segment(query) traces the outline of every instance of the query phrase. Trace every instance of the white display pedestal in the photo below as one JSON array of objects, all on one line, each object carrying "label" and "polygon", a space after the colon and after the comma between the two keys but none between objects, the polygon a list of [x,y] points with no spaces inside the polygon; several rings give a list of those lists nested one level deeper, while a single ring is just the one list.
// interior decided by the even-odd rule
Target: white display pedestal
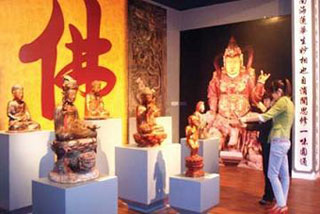
[{"label": "white display pedestal", "polygon": [[169,176],[181,173],[180,172],[180,152],[181,148],[180,144],[174,144],[163,145],[150,148],[141,148],[133,146],[128,146],[116,147],[116,174],[119,180],[119,197],[127,203],[130,209],[137,210],[144,213],[150,213],[164,206],[164,199],[166,199],[169,192]]},{"label": "white display pedestal", "polygon": [[220,176],[217,174],[205,174],[205,177],[195,178],[186,177],[183,175],[174,176],[170,177],[170,186],[169,203],[171,207],[181,213],[205,213],[214,206],[218,204],[220,200]]},{"label": "white display pedestal", "polygon": [[31,185],[32,179],[36,179],[42,177],[46,177],[53,167],[54,163],[54,154],[50,148],[50,144],[54,139],[54,131],[34,131],[36,132],[12,133],[0,132],[0,207],[6,210],[12,211],[24,207],[32,205],[31,195],[32,187]]},{"label": "white display pedestal", "polygon": [[[211,138],[207,139],[199,139],[199,155],[203,157],[204,168],[203,170],[208,173],[219,173],[219,139],[217,138]],[[185,162],[185,158],[190,155],[190,150],[186,144],[186,138],[182,138],[181,141],[181,173],[183,174],[186,170]]]},{"label": "white display pedestal", "polygon": [[[156,119],[156,123],[159,125],[163,126],[164,130],[167,135],[167,138],[160,144],[162,145],[171,144],[172,142],[172,118],[168,116],[164,117],[157,117]],[[129,117],[129,145],[137,145],[134,139],[133,135],[137,132],[136,123],[136,119],[135,117],[131,117],[130,119]]]},{"label": "white display pedestal", "polygon": [[87,120],[85,121],[96,125],[100,127],[97,131],[97,140],[98,145],[97,150],[97,155],[96,159],[97,167],[99,170],[100,174],[104,174],[112,176],[116,175],[115,174],[115,146],[122,146],[122,124],[121,118],[109,118],[105,120]]},{"label": "white display pedestal", "polygon": [[117,176],[104,176],[94,180],[76,184],[60,184],[49,181],[48,178],[44,178],[32,181],[33,214],[85,214],[89,213],[96,214],[117,214],[118,207]]}]

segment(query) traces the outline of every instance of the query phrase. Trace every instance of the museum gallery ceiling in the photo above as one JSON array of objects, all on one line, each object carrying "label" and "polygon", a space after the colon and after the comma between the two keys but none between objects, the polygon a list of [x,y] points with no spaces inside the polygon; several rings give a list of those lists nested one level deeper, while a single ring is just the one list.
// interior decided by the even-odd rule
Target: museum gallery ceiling
[{"label": "museum gallery ceiling", "polygon": [[237,0],[151,0],[153,1],[167,6],[173,8],[177,10],[186,10],[194,8],[207,6],[217,4],[225,3],[235,1],[239,1]]}]

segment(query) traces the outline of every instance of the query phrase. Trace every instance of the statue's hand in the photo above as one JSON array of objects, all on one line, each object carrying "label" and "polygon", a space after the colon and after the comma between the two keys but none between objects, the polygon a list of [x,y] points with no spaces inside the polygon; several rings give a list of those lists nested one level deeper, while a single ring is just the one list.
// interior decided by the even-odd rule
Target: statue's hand
[{"label": "statue's hand", "polygon": [[95,131],[97,129],[101,127],[94,125],[87,125],[87,126],[90,130]]},{"label": "statue's hand", "polygon": [[258,83],[260,83],[265,84],[265,83],[270,76],[270,74],[264,73],[262,69],[260,72],[260,74],[258,78]]}]

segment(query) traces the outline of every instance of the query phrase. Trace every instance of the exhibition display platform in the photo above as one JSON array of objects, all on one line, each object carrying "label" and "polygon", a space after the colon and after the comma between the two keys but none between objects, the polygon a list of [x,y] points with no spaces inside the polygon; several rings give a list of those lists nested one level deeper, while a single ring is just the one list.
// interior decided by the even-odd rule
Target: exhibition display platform
[{"label": "exhibition display platform", "polygon": [[176,210],[180,213],[194,213],[192,214],[200,213],[204,213],[219,203],[220,199],[220,176],[217,174],[210,174],[206,173],[204,177],[195,178],[187,177],[183,175],[170,176],[170,186],[169,203],[171,207]]},{"label": "exhibition display platform", "polygon": [[[204,166],[203,170],[208,173],[219,173],[219,139],[217,138],[209,138],[207,139],[199,139],[199,155],[203,157],[203,160]],[[187,145],[186,144],[186,138],[182,138],[181,141],[181,173],[184,173],[186,170],[185,162],[185,158],[190,155],[190,151]]]},{"label": "exhibition display platform", "polygon": [[54,131],[36,131],[34,132],[12,133],[4,132],[0,132],[0,208],[11,211],[32,205],[32,199],[31,197],[32,187],[31,183],[33,179],[37,179],[43,177],[47,177],[54,164],[54,154],[50,148],[50,144],[54,139]]},{"label": "exhibition display platform", "polygon": [[86,122],[93,124],[99,127],[97,130],[97,141],[98,143],[96,159],[98,169],[101,174],[106,174],[111,176],[115,175],[115,146],[122,146],[122,124],[121,118],[109,118],[105,120],[86,120]]},{"label": "exhibition display platform", "polygon": [[33,214],[69,214],[92,213],[99,213],[118,214],[118,205],[117,201],[118,195],[118,181],[116,176],[102,176],[97,179],[76,184],[61,184],[52,182],[46,178],[37,179],[32,181],[32,192],[33,210]]},{"label": "exhibition display platform", "polygon": [[134,146],[126,146],[116,147],[116,174],[119,180],[119,198],[127,203],[131,209],[137,210],[141,212],[147,213],[165,206],[164,201],[167,197],[169,192],[169,177],[173,175],[180,174],[180,160],[181,148],[180,144],[174,144],[176,143],[148,148],[141,148]]}]

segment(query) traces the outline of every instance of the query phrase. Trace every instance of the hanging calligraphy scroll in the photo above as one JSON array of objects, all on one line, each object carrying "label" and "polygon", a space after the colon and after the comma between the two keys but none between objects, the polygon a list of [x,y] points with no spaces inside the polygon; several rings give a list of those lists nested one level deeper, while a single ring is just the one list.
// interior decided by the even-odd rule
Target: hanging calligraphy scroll
[{"label": "hanging calligraphy scroll", "polygon": [[318,10],[318,5],[317,1],[307,0],[292,1],[294,7],[293,11],[294,27],[294,60],[295,76],[294,80],[295,86],[295,113],[296,117],[295,124],[294,149],[293,176],[302,177],[298,173],[305,174],[303,177],[307,178],[311,176],[315,173],[315,168],[316,162],[315,153],[319,148],[317,145],[319,142],[317,138],[318,134],[316,130],[319,118],[317,109],[319,105],[313,99],[319,100],[319,73],[318,60],[315,60],[319,47],[315,48],[314,45],[318,40],[315,35],[319,32],[315,27],[315,23],[318,23]]}]

